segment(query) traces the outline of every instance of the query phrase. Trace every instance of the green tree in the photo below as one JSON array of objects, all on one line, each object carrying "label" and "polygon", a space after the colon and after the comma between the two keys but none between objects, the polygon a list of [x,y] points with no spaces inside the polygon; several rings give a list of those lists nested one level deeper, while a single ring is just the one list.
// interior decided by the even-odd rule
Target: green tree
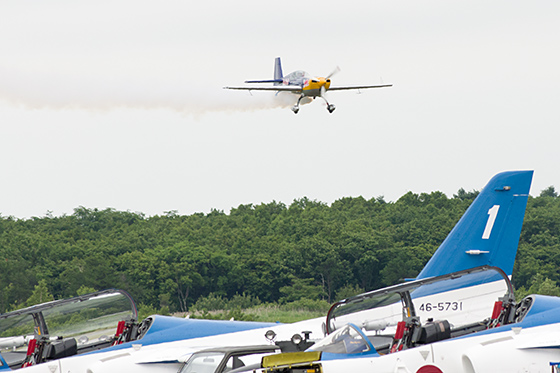
[{"label": "green tree", "polygon": [[531,280],[531,286],[526,290],[524,286],[515,291],[516,299],[519,300],[530,294],[534,294],[554,296],[560,296],[560,287],[557,286],[556,282],[538,272]]},{"label": "green tree", "polygon": [[88,294],[96,292],[96,291],[94,288],[85,286],[86,285],[82,285],[77,291],[76,294],[79,296]]},{"label": "green tree", "polygon": [[339,300],[345,299],[362,293],[365,291],[361,288],[355,285],[353,285],[347,284],[339,289],[336,294],[336,299]]},{"label": "green tree", "polygon": [[30,306],[47,302],[54,300],[53,295],[49,292],[46,280],[40,280],[37,285],[35,285],[32,295],[26,300],[25,305]]},{"label": "green tree", "polygon": [[313,283],[315,280],[311,278],[301,279],[291,275],[291,285],[280,288],[280,292],[283,296],[279,299],[280,303],[287,303],[297,301],[304,299],[308,299],[315,300],[321,299],[324,295],[323,288],[319,285],[314,285]]},{"label": "green tree", "polygon": [[554,198],[558,197],[558,193],[555,190],[554,186],[549,186],[549,187],[541,191],[539,197],[550,197]]}]

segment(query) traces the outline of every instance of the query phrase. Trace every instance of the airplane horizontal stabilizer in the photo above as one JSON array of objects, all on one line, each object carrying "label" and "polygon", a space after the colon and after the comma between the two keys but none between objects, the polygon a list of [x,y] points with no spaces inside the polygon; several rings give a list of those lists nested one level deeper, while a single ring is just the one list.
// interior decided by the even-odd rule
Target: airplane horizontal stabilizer
[{"label": "airplane horizontal stabilizer", "polygon": [[273,80],[248,80],[244,82],[246,83],[283,83],[283,80],[281,79],[275,79]]},{"label": "airplane horizontal stabilizer", "polygon": [[223,89],[237,90],[260,91],[276,91],[297,92],[301,92],[302,88],[299,86],[282,85],[280,86],[258,86],[228,87],[223,87]]}]

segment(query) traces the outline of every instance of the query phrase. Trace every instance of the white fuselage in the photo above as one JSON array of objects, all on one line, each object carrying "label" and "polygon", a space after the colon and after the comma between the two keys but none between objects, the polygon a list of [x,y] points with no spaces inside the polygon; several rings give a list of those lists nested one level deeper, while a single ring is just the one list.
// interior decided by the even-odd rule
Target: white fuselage
[{"label": "white fuselage", "polygon": [[[366,372],[378,373],[409,372],[414,373],[423,367],[429,365],[435,366],[445,373],[463,373],[539,372],[546,373],[551,371],[550,362],[560,362],[560,323],[528,328],[511,329],[496,333],[481,335],[471,335],[467,337],[442,341],[397,352],[377,357],[322,361],[323,373]],[[550,348],[553,344],[557,348]]]},{"label": "white fuselage", "polygon": [[255,345],[262,344],[275,344],[264,337],[267,330],[273,330],[277,335],[276,340],[290,340],[291,336],[302,331],[311,331],[311,338],[323,339],[322,324],[326,318],[322,317],[290,324],[280,324],[276,326],[218,335],[143,346],[141,340],[129,348],[74,356],[40,364],[25,368],[22,372],[31,373],[39,372],[44,373],[78,373],[145,372],[165,372],[176,373],[184,361],[188,359],[192,353],[211,347]]}]

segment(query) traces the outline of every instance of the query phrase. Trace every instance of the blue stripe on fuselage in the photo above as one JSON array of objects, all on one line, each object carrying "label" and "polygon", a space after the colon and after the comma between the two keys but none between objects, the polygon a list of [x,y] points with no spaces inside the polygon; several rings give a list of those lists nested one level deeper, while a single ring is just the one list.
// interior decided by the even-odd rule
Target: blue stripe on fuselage
[{"label": "blue stripe on fuselage", "polygon": [[269,323],[238,321],[211,320],[199,319],[186,319],[168,316],[154,315],[152,324],[147,332],[141,339],[106,348],[101,350],[90,352],[92,353],[103,352],[128,348],[135,344],[149,345],[211,336],[255,329],[278,325],[277,323]]}]

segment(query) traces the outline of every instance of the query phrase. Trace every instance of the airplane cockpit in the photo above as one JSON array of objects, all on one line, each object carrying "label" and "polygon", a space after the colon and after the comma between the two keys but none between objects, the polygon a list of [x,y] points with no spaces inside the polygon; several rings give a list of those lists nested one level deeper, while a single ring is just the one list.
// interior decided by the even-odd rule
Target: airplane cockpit
[{"label": "airplane cockpit", "polygon": [[310,350],[315,351],[320,351],[324,353],[345,354],[349,354],[366,353],[371,352],[376,353],[376,350],[365,334],[356,326],[352,324],[346,324],[346,325],[332,333],[324,339],[318,342],[311,347]]},{"label": "airplane cockpit", "polygon": [[284,81],[287,82],[292,85],[301,85],[305,79],[311,79],[311,76],[306,72],[302,70],[297,70],[283,77]]},{"label": "airplane cockpit", "polygon": [[0,350],[8,365],[12,368],[23,367],[91,351],[111,346],[115,341],[115,336],[122,334],[125,323],[133,324],[138,317],[136,305],[130,295],[125,291],[114,289],[109,289],[67,299],[53,301],[10,312],[0,315]]},{"label": "airplane cockpit", "polygon": [[497,267],[483,266],[446,275],[408,282],[354,296],[335,303],[328,312],[325,327],[326,338],[312,346],[309,350],[323,352],[323,359],[328,359],[328,354],[386,354],[421,345],[435,342],[521,321],[528,307],[525,300],[516,306],[511,282],[505,273]]}]

